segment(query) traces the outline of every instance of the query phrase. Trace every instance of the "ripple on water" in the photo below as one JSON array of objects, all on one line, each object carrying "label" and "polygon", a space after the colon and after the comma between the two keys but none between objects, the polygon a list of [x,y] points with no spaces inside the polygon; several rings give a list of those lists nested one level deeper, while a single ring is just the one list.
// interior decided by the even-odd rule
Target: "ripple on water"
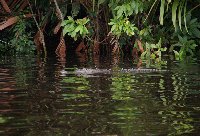
[{"label": "ripple on water", "polygon": [[[193,135],[198,134],[200,121],[200,105],[199,101],[200,97],[200,65],[197,63],[192,63],[191,65],[179,63],[173,63],[166,69],[170,70],[166,72],[135,73],[123,72],[115,72],[107,74],[94,73],[89,76],[82,75],[78,75],[72,72],[76,69],[85,67],[88,68],[94,67],[85,63],[69,65],[73,62],[59,62],[50,59],[45,62],[34,58],[16,58],[9,61],[4,61],[1,66],[0,71],[0,135],[55,135],[59,134],[64,135],[145,135],[185,135],[189,134]],[[106,69],[118,69],[130,67],[129,64],[117,65],[117,63],[109,65],[104,61],[102,67]],[[71,72],[70,74],[65,72]]]}]

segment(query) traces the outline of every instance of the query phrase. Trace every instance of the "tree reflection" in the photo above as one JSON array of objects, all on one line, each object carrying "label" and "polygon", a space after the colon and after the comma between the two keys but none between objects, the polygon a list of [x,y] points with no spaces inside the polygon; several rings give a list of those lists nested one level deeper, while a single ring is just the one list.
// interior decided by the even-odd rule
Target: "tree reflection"
[{"label": "tree reflection", "polygon": [[[181,135],[190,134],[198,131],[198,127],[199,105],[198,101],[199,95],[199,72],[199,67],[192,66],[184,69],[182,66],[173,65],[168,72],[164,73],[160,72],[148,73],[120,73],[120,68],[127,67],[142,67],[141,60],[136,61],[131,66],[130,64],[124,65],[125,61],[120,58],[112,58],[116,59],[115,63],[105,61],[99,57],[93,58],[88,58],[91,62],[84,66],[89,68],[94,67],[111,69],[114,73],[106,74],[99,74],[87,76],[75,75],[74,70],[84,65],[79,66],[80,62],[75,65],[71,65],[70,62],[64,59],[50,60],[52,59],[45,60],[34,58],[25,59],[19,58],[14,58],[11,65],[9,61],[2,63],[2,68],[0,68],[0,91],[1,95],[0,100],[0,121],[2,133],[21,135],[149,135]],[[71,74],[65,74],[62,72],[68,72]]]}]

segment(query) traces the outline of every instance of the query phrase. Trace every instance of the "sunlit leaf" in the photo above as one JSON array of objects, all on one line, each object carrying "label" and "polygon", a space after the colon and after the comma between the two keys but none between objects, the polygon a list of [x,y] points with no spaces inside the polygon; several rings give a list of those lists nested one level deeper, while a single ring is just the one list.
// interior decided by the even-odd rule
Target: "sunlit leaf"
[{"label": "sunlit leaf", "polygon": [[187,2],[185,2],[184,11],[184,22],[186,31],[189,33],[188,31],[186,18],[186,12]]},{"label": "sunlit leaf", "polygon": [[175,59],[178,60],[179,60],[179,53],[177,51],[173,50],[173,51],[175,55]]},{"label": "sunlit leaf", "polygon": [[76,26],[75,32],[77,33],[79,30],[80,32],[82,28],[80,24],[77,28]]},{"label": "sunlit leaf", "polygon": [[165,0],[161,0],[160,13],[160,24],[163,25],[163,20],[164,12],[165,8],[164,10],[165,3]]},{"label": "sunlit leaf", "polygon": [[176,11],[177,13],[177,8],[179,4],[179,0],[174,0],[172,7],[172,21],[176,31],[177,27],[176,29],[176,18],[177,14]]},{"label": "sunlit leaf", "polygon": [[179,25],[181,32],[182,30],[182,11],[184,4],[184,0],[183,0],[180,2],[178,14]]}]

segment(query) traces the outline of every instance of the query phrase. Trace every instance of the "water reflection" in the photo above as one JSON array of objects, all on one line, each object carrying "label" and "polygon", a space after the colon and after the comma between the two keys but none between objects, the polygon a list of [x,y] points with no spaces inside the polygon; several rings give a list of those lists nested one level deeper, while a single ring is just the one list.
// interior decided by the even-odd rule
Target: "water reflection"
[{"label": "water reflection", "polygon": [[[92,58],[78,54],[80,55],[57,59],[51,58],[44,60],[39,58],[29,57],[10,57],[2,58],[0,72],[0,135],[128,135],[185,135],[189,134],[193,135],[198,134],[200,121],[199,117],[200,109],[200,105],[199,101],[200,95],[200,64],[196,61],[190,64],[186,63],[175,63],[168,61],[168,72],[132,73],[123,73],[117,72],[106,74],[98,74],[90,76],[86,76],[76,75],[73,71],[78,68],[105,68],[115,70],[123,68],[142,67],[141,59],[134,62],[117,57],[109,58],[101,58],[101,56],[96,56]],[[63,74],[67,71],[72,74]]]}]

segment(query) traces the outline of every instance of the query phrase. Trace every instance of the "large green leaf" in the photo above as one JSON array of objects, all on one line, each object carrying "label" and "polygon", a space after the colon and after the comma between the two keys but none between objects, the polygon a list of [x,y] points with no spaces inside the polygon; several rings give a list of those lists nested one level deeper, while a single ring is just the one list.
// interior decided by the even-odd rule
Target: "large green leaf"
[{"label": "large green leaf", "polygon": [[195,37],[200,38],[200,31],[196,28],[195,28],[191,30]]},{"label": "large green leaf", "polygon": [[187,33],[188,31],[186,18],[186,12],[187,2],[185,2],[184,11],[184,22]]},{"label": "large green leaf", "polygon": [[165,4],[165,0],[161,0],[160,13],[160,24],[163,25],[163,20],[164,12],[165,8],[164,10]]},{"label": "large green leaf", "polygon": [[175,28],[176,31],[177,29],[176,23],[177,13],[177,9],[179,4],[179,0],[174,0],[172,7],[172,21]]},{"label": "large green leaf", "polygon": [[185,0],[182,0],[180,3],[178,13],[179,26],[181,31],[182,31],[182,11],[184,4]]}]

